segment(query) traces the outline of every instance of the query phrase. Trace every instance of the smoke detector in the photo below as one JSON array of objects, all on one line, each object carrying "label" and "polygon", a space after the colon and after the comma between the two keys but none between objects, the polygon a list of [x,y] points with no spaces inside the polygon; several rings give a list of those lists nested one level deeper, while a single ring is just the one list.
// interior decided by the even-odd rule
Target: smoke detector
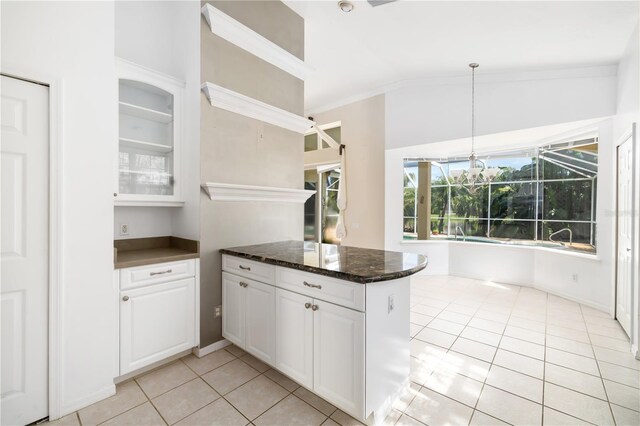
[{"label": "smoke detector", "polygon": [[351,12],[354,8],[354,6],[351,2],[342,0],[338,4],[338,8],[339,6],[340,10],[346,13],[347,13]]}]

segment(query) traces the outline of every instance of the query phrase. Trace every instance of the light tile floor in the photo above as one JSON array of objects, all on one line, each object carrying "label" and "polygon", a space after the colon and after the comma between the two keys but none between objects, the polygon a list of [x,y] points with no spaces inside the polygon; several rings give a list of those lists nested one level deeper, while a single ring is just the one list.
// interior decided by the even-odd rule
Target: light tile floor
[{"label": "light tile floor", "polygon": [[[640,362],[630,355],[628,338],[618,324],[602,312],[534,289],[449,276],[411,278],[411,391],[399,402],[386,420],[385,425],[584,425],[640,425]],[[191,355],[118,386],[116,395],[54,422],[61,425],[248,425],[358,425],[355,420],[235,346],[231,346],[199,359]]]}]

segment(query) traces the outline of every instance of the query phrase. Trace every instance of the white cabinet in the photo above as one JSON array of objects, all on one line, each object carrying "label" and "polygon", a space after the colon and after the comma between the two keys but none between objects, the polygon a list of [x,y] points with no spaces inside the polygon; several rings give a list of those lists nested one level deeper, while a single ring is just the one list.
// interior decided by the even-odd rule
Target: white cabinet
[{"label": "white cabinet", "polygon": [[245,322],[246,326],[245,333],[245,349],[263,361],[270,365],[275,364],[275,288],[271,285],[264,284],[253,281],[249,281],[244,289],[245,291],[246,309]]},{"label": "white cabinet", "polygon": [[118,108],[118,133],[117,182],[114,198],[115,205],[134,206],[179,206],[183,204],[181,189],[182,185],[181,172],[181,147],[183,136],[182,122],[184,82],[118,58],[117,65],[119,97]]},{"label": "white cabinet", "polygon": [[365,372],[365,314],[341,306],[279,288],[276,291],[276,368],[298,382],[351,414],[364,418]]},{"label": "white cabinet", "polygon": [[121,376],[192,348],[198,344],[199,325],[199,261],[196,259],[120,269],[118,274],[119,282],[119,375]]},{"label": "white cabinet", "polygon": [[275,288],[271,285],[262,283],[246,278],[223,272],[223,336],[238,346],[246,350],[259,359],[270,365],[275,365]]},{"label": "white cabinet", "polygon": [[326,302],[314,300],[313,322],[314,354],[314,371],[313,389],[316,394],[332,402],[347,412],[362,418],[364,417],[365,375],[365,314]]},{"label": "white cabinet", "polygon": [[313,318],[313,312],[310,308],[313,304],[313,299],[309,297],[278,288],[276,294],[276,368],[309,389],[313,389]]},{"label": "white cabinet", "polygon": [[222,280],[222,305],[223,309],[222,324],[222,333],[225,338],[240,347],[244,347],[245,337],[245,310],[244,293],[240,278],[230,274],[223,273]]},{"label": "white cabinet", "polygon": [[227,255],[223,255],[223,336],[359,420],[371,423],[385,420],[395,400],[409,384],[409,278],[404,278],[371,284],[361,284]]}]

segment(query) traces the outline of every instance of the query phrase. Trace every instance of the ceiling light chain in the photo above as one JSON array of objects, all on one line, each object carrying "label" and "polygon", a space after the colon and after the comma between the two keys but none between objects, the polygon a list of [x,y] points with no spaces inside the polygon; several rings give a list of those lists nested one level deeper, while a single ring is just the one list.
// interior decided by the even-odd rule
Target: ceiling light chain
[{"label": "ceiling light chain", "polygon": [[469,66],[472,70],[471,112],[471,153],[469,157],[469,166],[468,170],[450,170],[450,176],[454,182],[460,184],[470,192],[475,193],[479,187],[475,184],[489,183],[501,173],[501,169],[488,167],[481,161],[483,167],[478,167],[478,161],[475,151],[475,70],[479,67],[479,63],[470,63]]}]

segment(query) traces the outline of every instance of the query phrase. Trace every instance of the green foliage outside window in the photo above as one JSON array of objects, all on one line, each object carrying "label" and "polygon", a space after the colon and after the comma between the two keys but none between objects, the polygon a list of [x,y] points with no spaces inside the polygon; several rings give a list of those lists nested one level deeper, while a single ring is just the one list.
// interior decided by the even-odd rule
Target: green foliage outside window
[{"label": "green foliage outside window", "polygon": [[[583,244],[589,249],[595,250],[595,211],[597,176],[597,144],[593,143],[581,149],[564,148],[541,150],[540,156],[489,160],[492,166],[501,168],[501,174],[490,184],[482,184],[471,191],[461,185],[446,181],[452,163],[439,163],[445,168],[444,173],[432,171],[430,228],[432,237],[453,236],[457,228],[462,230],[466,236],[487,237],[496,239],[549,241],[551,234],[564,228],[570,228],[573,234],[573,242]],[[405,173],[403,230],[407,239],[414,239],[419,225],[415,204],[418,180],[415,161],[409,163]],[[555,239],[568,242],[568,233],[564,232]]]}]

